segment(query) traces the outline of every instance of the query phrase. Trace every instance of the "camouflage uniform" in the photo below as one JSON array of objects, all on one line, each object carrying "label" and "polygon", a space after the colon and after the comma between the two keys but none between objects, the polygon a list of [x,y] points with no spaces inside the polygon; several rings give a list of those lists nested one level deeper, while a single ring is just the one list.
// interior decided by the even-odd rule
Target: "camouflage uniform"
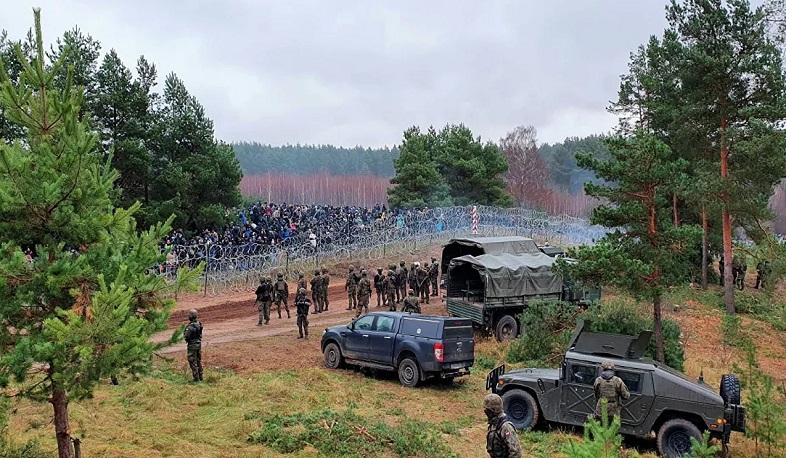
[{"label": "camouflage uniform", "polygon": [[305,278],[303,273],[299,273],[299,276],[297,284],[297,288],[298,290],[302,288],[307,290],[308,288],[308,284]]},{"label": "camouflage uniform", "polygon": [[406,287],[408,279],[409,271],[406,267],[405,261],[401,260],[399,266],[396,271],[397,288],[396,291],[396,302],[399,303],[403,300],[406,294]]},{"label": "camouflage uniform", "polygon": [[489,394],[484,398],[483,405],[484,411],[488,419],[488,427],[486,439],[486,449],[490,458],[521,458],[522,454],[521,446],[515,428],[503,412],[503,405],[501,397],[496,394]]},{"label": "camouflage uniform", "polygon": [[418,297],[415,295],[414,290],[410,290],[408,296],[404,299],[403,303],[402,312],[410,312],[420,314],[421,312],[420,303],[419,305]]},{"label": "camouflage uniform", "polygon": [[286,313],[288,318],[291,318],[288,306],[288,287],[287,283],[283,279],[283,274],[279,273],[277,276],[277,280],[274,286],[275,295],[275,299],[277,307],[278,317],[282,319],[281,312],[281,302],[283,301]]},{"label": "camouflage uniform", "polygon": [[201,342],[203,327],[201,323],[197,320],[197,310],[191,309],[188,313],[189,323],[184,332],[184,338],[187,344],[187,359],[192,372],[193,382],[201,382],[203,378],[203,370],[201,360]]},{"label": "camouflage uniform", "polygon": [[630,394],[624,382],[618,377],[614,375],[614,366],[612,362],[607,361],[602,364],[602,369],[601,376],[597,377],[594,383],[594,388],[595,396],[597,400],[595,414],[597,418],[601,418],[601,399],[607,399],[607,411],[610,418],[614,416],[619,416],[621,411],[621,400],[625,400],[629,398]]},{"label": "camouflage uniform", "polygon": [[417,277],[421,301],[427,304],[429,303],[429,294],[428,271],[425,266],[418,266]]},{"label": "camouflage uniform", "polygon": [[295,298],[295,302],[297,318],[297,324],[300,338],[307,338],[309,334],[308,331],[308,324],[309,326],[308,317],[309,309],[311,305],[311,301],[306,296],[306,292],[305,288],[299,288],[298,293]]},{"label": "camouflage uniform", "polygon": [[377,268],[377,273],[374,277],[374,288],[376,293],[377,299],[377,307],[380,307],[386,303],[384,296],[384,288],[383,284],[384,280],[384,276],[381,268]]},{"label": "camouflage uniform", "polygon": [[314,307],[314,313],[322,313],[322,305],[320,291],[322,282],[322,278],[318,269],[311,280],[312,299]]},{"label": "camouflage uniform", "polygon": [[415,296],[417,297],[420,289],[418,284],[417,275],[417,263],[413,261],[409,274],[409,278],[408,278],[410,289],[415,291]]},{"label": "camouflage uniform", "polygon": [[393,270],[389,270],[387,276],[384,281],[385,290],[388,304],[390,311],[396,311],[396,291],[397,285],[395,275]]},{"label": "camouflage uniform", "polygon": [[437,262],[436,258],[432,257],[432,262],[429,271],[429,278],[431,286],[431,290],[432,296],[438,296],[438,285],[439,265]]},{"label": "camouflage uniform", "polygon": [[263,277],[260,281],[260,286],[255,290],[256,298],[256,303],[258,307],[259,317],[257,325],[258,326],[265,324],[269,324],[271,301],[272,303],[272,286],[269,277]]},{"label": "camouflage uniform", "polygon": [[349,266],[349,272],[345,284],[345,291],[347,291],[348,299],[348,306],[346,310],[352,310],[357,308],[357,284],[358,286],[357,278],[354,271],[354,266]]},{"label": "camouflage uniform", "polygon": [[330,276],[328,272],[327,268],[322,268],[322,286],[321,291],[322,311],[327,311],[329,306],[329,295],[328,293],[330,281]]},{"label": "camouflage uniform", "polygon": [[369,300],[371,293],[371,285],[367,277],[367,274],[365,270],[361,270],[361,278],[358,283],[357,290],[358,303],[357,308],[357,316],[360,316],[364,308],[367,314],[368,310],[368,306]]}]

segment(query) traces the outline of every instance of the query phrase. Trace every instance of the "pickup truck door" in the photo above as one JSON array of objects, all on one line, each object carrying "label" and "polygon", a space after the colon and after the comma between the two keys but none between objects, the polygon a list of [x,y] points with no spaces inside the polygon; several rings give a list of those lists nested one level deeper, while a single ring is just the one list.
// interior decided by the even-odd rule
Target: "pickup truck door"
[{"label": "pickup truck door", "polygon": [[396,317],[382,315],[378,315],[373,327],[369,333],[369,352],[372,362],[392,366],[393,364],[394,350],[398,325]]},{"label": "pickup truck door", "polygon": [[350,326],[352,328],[342,334],[344,341],[344,352],[346,357],[352,359],[357,359],[366,361],[369,360],[369,334],[372,328],[373,323],[376,315],[366,315],[354,321]]},{"label": "pickup truck door", "polygon": [[561,415],[565,423],[577,425],[583,425],[586,421],[588,416],[594,414],[596,403],[594,391],[594,382],[598,375],[598,366],[594,364],[568,361],[566,365],[565,383],[562,386]]}]

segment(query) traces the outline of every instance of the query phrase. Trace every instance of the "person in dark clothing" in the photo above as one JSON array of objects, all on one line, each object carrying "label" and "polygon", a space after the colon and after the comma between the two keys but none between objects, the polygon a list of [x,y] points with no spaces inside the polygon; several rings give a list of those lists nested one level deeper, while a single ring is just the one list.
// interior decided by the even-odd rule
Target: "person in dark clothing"
[{"label": "person in dark clothing", "polygon": [[374,277],[373,281],[377,299],[377,307],[385,306],[385,295],[383,283],[384,281],[383,268],[377,268],[377,273]]},{"label": "person in dark clothing", "polygon": [[260,280],[260,284],[255,292],[256,296],[256,303],[258,307],[259,316],[257,326],[260,326],[269,324],[269,316],[272,299],[272,286],[269,277],[264,277]]},{"label": "person in dark clothing", "polygon": [[203,370],[201,360],[201,345],[203,326],[197,319],[198,315],[196,309],[191,309],[188,313],[189,323],[184,332],[184,338],[187,344],[187,359],[192,372],[193,382],[201,382],[203,379]]},{"label": "person in dark clothing", "polygon": [[308,328],[309,323],[308,320],[309,309],[311,305],[311,301],[306,296],[306,292],[305,288],[299,288],[298,293],[295,299],[295,303],[297,316],[297,323],[299,334],[299,338],[308,338],[309,333]]},{"label": "person in dark clothing", "polygon": [[288,306],[288,285],[283,278],[283,274],[279,273],[277,276],[277,280],[274,286],[276,304],[277,306],[278,318],[282,318],[281,313],[281,303],[283,302],[285,310],[287,314],[287,319],[291,318]]}]

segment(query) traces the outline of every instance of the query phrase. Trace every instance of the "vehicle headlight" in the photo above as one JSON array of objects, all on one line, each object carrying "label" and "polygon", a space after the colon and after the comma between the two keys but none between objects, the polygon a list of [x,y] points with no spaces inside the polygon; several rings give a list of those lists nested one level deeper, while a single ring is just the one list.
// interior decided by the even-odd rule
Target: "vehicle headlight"
[{"label": "vehicle headlight", "polygon": [[327,329],[324,329],[323,332],[323,336],[327,331]]}]

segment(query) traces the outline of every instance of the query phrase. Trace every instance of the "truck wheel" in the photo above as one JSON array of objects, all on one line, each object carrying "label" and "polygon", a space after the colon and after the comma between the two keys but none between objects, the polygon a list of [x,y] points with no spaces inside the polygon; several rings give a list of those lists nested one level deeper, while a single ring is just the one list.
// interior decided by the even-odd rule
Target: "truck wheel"
[{"label": "truck wheel", "polygon": [[741,391],[739,378],[732,374],[724,374],[721,379],[720,388],[720,395],[726,405],[736,405],[740,404],[740,393]]},{"label": "truck wheel", "polygon": [[681,458],[688,455],[691,449],[691,443],[690,438],[692,437],[701,442],[703,439],[700,431],[694,424],[689,421],[680,418],[669,420],[663,424],[657,434],[657,447],[660,454],[667,458]]},{"label": "truck wheel", "polygon": [[420,381],[420,371],[417,361],[411,358],[405,358],[400,363],[398,369],[398,376],[402,385],[409,388],[416,387]]},{"label": "truck wheel", "polygon": [[529,429],[535,425],[539,419],[539,409],[536,401],[528,392],[518,389],[513,389],[506,392],[502,395],[503,405],[503,409],[510,421],[516,429],[523,430]]},{"label": "truck wheel", "polygon": [[342,357],[341,352],[339,348],[335,343],[331,342],[326,345],[324,352],[324,363],[326,368],[332,369],[336,369],[340,367],[342,363]]},{"label": "truck wheel", "polygon": [[500,318],[496,326],[495,331],[496,338],[500,342],[512,340],[516,338],[518,334],[518,324],[514,318],[510,315],[506,315]]}]

